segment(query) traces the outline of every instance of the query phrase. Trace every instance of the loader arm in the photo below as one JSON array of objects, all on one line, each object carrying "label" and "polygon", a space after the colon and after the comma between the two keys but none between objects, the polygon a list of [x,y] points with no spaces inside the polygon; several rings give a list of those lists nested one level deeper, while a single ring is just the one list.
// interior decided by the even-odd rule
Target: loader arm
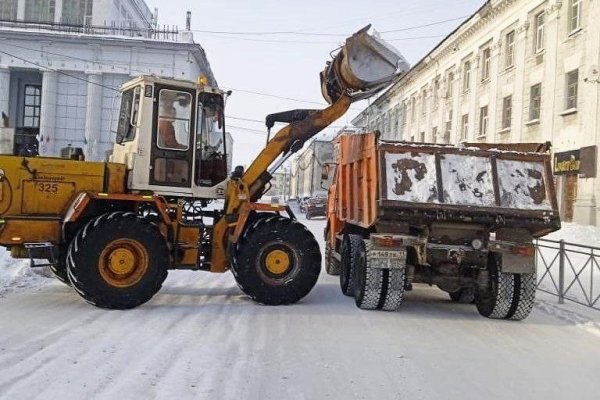
[{"label": "loader arm", "polygon": [[[347,39],[345,44],[321,73],[321,89],[323,96],[330,106],[321,110],[296,110],[271,115],[267,117],[267,127],[272,127],[275,121],[288,123],[267,144],[245,172],[237,168],[227,185],[224,214],[214,225],[213,232],[211,272],[223,272],[230,268],[230,252],[245,227],[251,212],[263,210],[269,206],[255,203],[262,195],[274,172],[294,153],[301,149],[306,142],[343,115],[354,101],[364,99],[377,93],[401,74],[408,70],[408,64],[397,51],[379,38],[368,33],[369,25]],[[281,211],[280,206],[270,211]]]}]

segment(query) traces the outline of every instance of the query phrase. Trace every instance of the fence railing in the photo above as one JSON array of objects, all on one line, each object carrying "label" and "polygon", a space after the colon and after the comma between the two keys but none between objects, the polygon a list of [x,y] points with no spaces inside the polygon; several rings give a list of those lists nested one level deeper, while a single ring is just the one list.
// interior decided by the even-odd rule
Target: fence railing
[{"label": "fence railing", "polygon": [[557,241],[545,239],[538,239],[535,241],[536,247],[536,263],[538,280],[537,285],[538,290],[557,296],[560,304],[567,300],[600,310],[600,248],[567,242],[563,240]]}]

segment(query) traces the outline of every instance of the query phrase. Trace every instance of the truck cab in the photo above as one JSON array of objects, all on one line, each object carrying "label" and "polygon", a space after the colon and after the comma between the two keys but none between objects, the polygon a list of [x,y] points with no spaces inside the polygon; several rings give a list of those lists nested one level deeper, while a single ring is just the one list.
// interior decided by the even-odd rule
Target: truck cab
[{"label": "truck cab", "polygon": [[123,85],[115,142],[111,158],[112,162],[125,164],[127,168],[127,190],[134,193],[150,193],[164,196],[211,199],[224,198],[229,167],[227,139],[225,128],[224,109],[226,93],[219,89],[206,85],[205,77],[200,77],[197,83],[151,76],[141,76]]}]

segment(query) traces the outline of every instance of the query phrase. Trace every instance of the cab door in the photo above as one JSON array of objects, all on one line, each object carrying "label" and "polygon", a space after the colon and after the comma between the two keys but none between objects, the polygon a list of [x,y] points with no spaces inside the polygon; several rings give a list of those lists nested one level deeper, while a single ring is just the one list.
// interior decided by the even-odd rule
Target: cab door
[{"label": "cab door", "polygon": [[151,164],[149,172],[149,181],[151,185],[187,188],[191,188],[192,180],[192,167],[194,146],[195,94],[194,89],[184,89],[160,85],[156,85],[154,89],[154,103],[151,154]]}]

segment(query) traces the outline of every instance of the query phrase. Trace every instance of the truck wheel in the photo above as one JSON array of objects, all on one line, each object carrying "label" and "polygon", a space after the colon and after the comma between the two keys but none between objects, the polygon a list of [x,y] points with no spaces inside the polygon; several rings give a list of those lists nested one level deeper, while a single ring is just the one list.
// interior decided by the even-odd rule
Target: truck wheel
[{"label": "truck wheel", "polygon": [[259,220],[245,232],[238,242],[233,270],[234,275],[240,289],[254,300],[260,303],[268,305],[278,305],[295,303],[307,295],[317,282],[321,267],[321,254],[318,244],[310,231],[301,224],[293,220],[277,216]]},{"label": "truck wheel", "polygon": [[488,257],[489,287],[487,291],[480,291],[476,297],[476,305],[479,312],[482,316],[494,319],[503,319],[508,317],[513,303],[514,283],[514,278],[513,274],[501,272],[501,255],[497,253],[490,253]]},{"label": "truck wheel", "polygon": [[379,309],[387,311],[394,311],[398,309],[403,302],[405,283],[405,271],[402,269],[389,269],[371,268],[370,252],[371,244],[363,241],[360,247],[360,254],[356,265],[355,276],[355,302],[357,306],[362,309],[372,310]]},{"label": "truck wheel", "polygon": [[453,303],[454,302],[464,304],[470,304],[474,302],[475,300],[475,295],[473,289],[467,288],[463,288],[455,292],[449,292],[449,295]]},{"label": "truck wheel", "polygon": [[508,319],[515,320],[522,320],[529,316],[532,310],[535,301],[536,285],[536,274],[514,274],[514,295],[513,302],[511,306],[511,310],[507,316]]},{"label": "truck wheel", "polygon": [[156,226],[131,212],[114,212],[102,215],[88,222],[77,234],[69,246],[67,261],[67,270],[70,281],[76,291],[89,303],[102,308],[115,309],[130,309],[148,301],[158,292],[167,276],[167,268],[169,264],[169,252],[166,241]]},{"label": "truck wheel", "polygon": [[340,275],[340,264],[338,260],[334,258],[333,253],[333,249],[330,243],[326,241],[325,248],[325,262],[326,270],[327,274],[335,276]]},{"label": "truck wheel", "polygon": [[349,234],[345,234],[343,238],[341,252],[340,279],[340,286],[342,293],[348,296],[353,296],[355,291],[354,281],[355,277],[355,273],[354,270],[360,254],[360,245],[364,246],[363,238],[359,235]]}]

